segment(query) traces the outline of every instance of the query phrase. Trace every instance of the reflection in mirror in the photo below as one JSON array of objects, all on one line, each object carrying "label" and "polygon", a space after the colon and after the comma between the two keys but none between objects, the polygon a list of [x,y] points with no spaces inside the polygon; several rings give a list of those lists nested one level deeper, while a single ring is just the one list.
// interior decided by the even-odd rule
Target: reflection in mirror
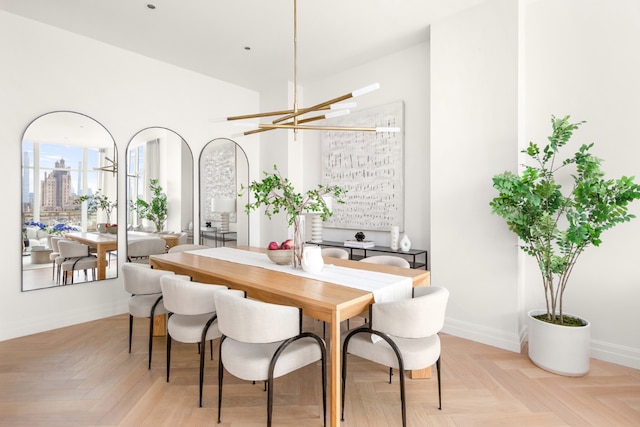
[{"label": "reflection in mirror", "polygon": [[[97,232],[98,224],[109,224],[117,218],[117,158],[115,142],[104,126],[88,116],[76,112],[58,111],[42,115],[28,125],[22,137],[22,189],[21,193],[22,231],[22,290],[26,291],[117,277],[117,260],[108,263],[107,255],[117,247],[116,226],[110,227],[111,234]],[[59,241],[75,243],[58,245]]]},{"label": "reflection in mirror", "polygon": [[206,145],[201,153],[199,162],[200,176],[200,244],[212,247],[244,245],[249,245],[249,219],[243,208],[249,202],[249,192],[245,191],[243,197],[237,197],[242,187],[249,187],[249,170],[248,159],[243,149],[231,139],[219,138],[211,141]]},{"label": "reflection in mirror", "polygon": [[149,255],[164,253],[167,249],[180,244],[193,243],[193,158],[190,148],[184,139],[174,131],[160,127],[153,127],[142,130],[133,136],[128,145],[126,161],[127,165],[127,261],[143,263],[148,263]]}]

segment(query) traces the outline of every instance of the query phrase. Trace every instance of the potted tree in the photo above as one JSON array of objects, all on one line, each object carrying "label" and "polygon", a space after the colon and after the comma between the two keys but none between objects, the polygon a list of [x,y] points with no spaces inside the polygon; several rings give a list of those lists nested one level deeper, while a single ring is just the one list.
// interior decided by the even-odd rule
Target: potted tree
[{"label": "potted tree", "polygon": [[[522,251],[535,258],[540,271],[546,304],[546,310],[528,312],[529,357],[534,363],[549,371],[566,375],[583,375],[589,370],[589,321],[564,312],[564,295],[570,276],[579,257],[588,246],[600,246],[602,232],[635,217],[628,213],[628,204],[640,197],[640,185],[634,183],[634,177],[622,177],[618,179],[606,179],[600,167],[601,160],[590,153],[593,144],[583,144],[572,156],[562,159],[559,150],[568,143],[573,133],[584,122],[570,123],[569,116],[558,118],[552,116],[552,134],[543,148],[532,142],[522,152],[530,159],[519,175],[508,171],[493,177],[493,186],[500,194],[489,203],[493,213],[505,219],[508,226],[520,239]],[[565,188],[559,183],[569,181]]]},{"label": "potted tree", "polygon": [[245,212],[249,214],[261,206],[265,206],[265,215],[269,218],[281,211],[287,214],[289,226],[293,226],[293,265],[296,269],[301,263],[303,243],[303,232],[300,222],[301,215],[307,212],[314,212],[319,213],[323,221],[333,215],[322,196],[329,195],[335,197],[338,203],[344,203],[340,196],[346,191],[337,186],[326,186],[320,185],[316,188],[308,191],[304,194],[296,192],[294,186],[287,178],[283,178],[274,164],[274,173],[263,172],[264,176],[261,182],[254,181],[249,185],[248,189],[253,195],[256,202],[245,205]]},{"label": "potted tree", "polygon": [[83,195],[77,198],[75,203],[82,203],[87,201],[87,213],[95,213],[99,210],[104,212],[106,219],[106,223],[97,223],[97,227],[100,232],[106,232],[109,227],[113,229],[109,230],[115,233],[117,225],[111,223],[111,216],[115,208],[117,208],[117,201],[110,201],[108,197],[101,193],[101,189],[98,189],[94,195]]},{"label": "potted tree", "polygon": [[147,202],[139,197],[130,207],[135,210],[140,218],[146,219],[154,223],[157,232],[162,232],[167,219],[168,210],[167,207],[167,197],[159,183],[158,179],[150,179],[149,188],[153,194],[150,202]]}]

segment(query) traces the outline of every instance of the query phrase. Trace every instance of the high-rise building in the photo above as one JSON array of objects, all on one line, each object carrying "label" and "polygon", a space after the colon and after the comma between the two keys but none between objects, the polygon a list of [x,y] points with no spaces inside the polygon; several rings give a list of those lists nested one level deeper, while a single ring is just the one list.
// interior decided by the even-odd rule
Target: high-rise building
[{"label": "high-rise building", "polygon": [[51,172],[47,174],[41,184],[41,189],[42,201],[41,206],[46,210],[67,210],[73,208],[73,204],[74,200],[71,195],[72,182],[70,169],[66,167],[64,159],[55,162],[55,169]]}]

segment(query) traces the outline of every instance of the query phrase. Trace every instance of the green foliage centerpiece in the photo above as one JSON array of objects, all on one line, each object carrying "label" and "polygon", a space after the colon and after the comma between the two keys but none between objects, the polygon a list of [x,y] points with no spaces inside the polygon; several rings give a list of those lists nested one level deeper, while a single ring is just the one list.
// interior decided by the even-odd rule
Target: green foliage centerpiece
[{"label": "green foliage centerpiece", "polygon": [[76,199],[76,203],[80,204],[86,201],[87,203],[87,213],[95,213],[99,210],[101,210],[105,213],[106,219],[106,223],[111,225],[111,216],[115,208],[117,208],[117,201],[110,201],[108,197],[101,193],[101,189],[98,189],[95,194],[90,196],[86,195],[81,195]]},{"label": "green foliage centerpiece", "polygon": [[[552,116],[553,134],[548,138],[549,143],[542,148],[532,142],[521,152],[527,155],[532,164],[523,165],[524,169],[520,175],[508,171],[493,177],[493,186],[500,194],[489,203],[493,213],[505,219],[508,226],[521,240],[521,249],[536,259],[542,278],[546,302],[546,313],[541,320],[560,325],[567,324],[569,316],[563,315],[563,297],[569,278],[578,258],[588,246],[600,246],[602,233],[616,225],[636,217],[628,212],[628,203],[640,198],[640,185],[633,183],[634,177],[623,177],[616,180],[605,178],[600,166],[602,160],[589,153],[594,143],[582,145],[575,154],[563,160],[559,156],[560,149],[566,145],[575,130],[585,122],[569,123],[569,116],[559,119]],[[569,189],[563,189],[559,182],[573,178]],[[558,176],[560,171],[571,165],[571,175]]]},{"label": "green foliage centerpiece", "polygon": [[265,207],[265,215],[269,218],[282,211],[287,214],[289,225],[293,226],[294,232],[294,249],[293,265],[296,269],[301,263],[303,243],[303,232],[300,225],[300,217],[306,212],[314,212],[319,213],[323,221],[333,215],[322,196],[329,195],[335,197],[338,203],[345,203],[340,197],[347,191],[337,186],[326,186],[320,185],[316,188],[303,193],[296,192],[292,183],[281,175],[275,164],[273,173],[263,172],[264,176],[261,182],[253,181],[248,188],[255,198],[255,202],[245,205],[245,212],[249,214],[261,206]]}]

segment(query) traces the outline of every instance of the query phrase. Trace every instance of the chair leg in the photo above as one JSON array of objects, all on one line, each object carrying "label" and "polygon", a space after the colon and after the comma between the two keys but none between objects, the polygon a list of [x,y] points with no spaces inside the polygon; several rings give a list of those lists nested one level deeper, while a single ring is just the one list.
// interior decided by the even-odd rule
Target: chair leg
[{"label": "chair leg", "polygon": [[441,410],[442,407],[441,402],[441,364],[440,357],[439,357],[436,362],[437,376],[438,387],[439,407],[438,409]]},{"label": "chair leg", "polygon": [[204,370],[204,368],[206,344],[204,340],[204,336],[202,342],[201,348],[202,346],[202,350],[200,353],[200,361],[199,384],[199,407],[202,407],[203,393]]},{"label": "chair leg", "polygon": [[391,384],[392,383],[393,369],[391,366],[389,369],[389,384]]},{"label": "chair leg", "polygon": [[347,363],[347,349],[348,341],[343,348],[342,357],[342,366],[341,397],[341,421],[344,421],[345,395],[346,389]]},{"label": "chair leg", "polygon": [[321,368],[322,382],[322,387],[323,407],[323,426],[326,427],[326,415],[327,411],[326,404],[326,348],[322,348],[322,358],[321,362],[322,364]]},{"label": "chair leg", "polygon": [[224,370],[221,353],[222,351],[222,345],[223,339],[221,339],[219,346],[219,353],[218,376],[218,423],[222,422],[221,421],[221,410],[222,394],[223,376]]},{"label": "chair leg", "polygon": [[166,339],[166,382],[169,382],[170,372],[170,368],[171,348],[172,340],[170,335],[167,332]]},{"label": "chair leg", "polygon": [[210,360],[213,360],[213,340],[208,341],[210,342]]},{"label": "chair leg", "polygon": [[400,375],[400,386],[401,390],[400,391],[401,397],[402,419],[402,423],[403,427],[406,427],[406,409],[405,388],[405,376],[403,371],[399,369]]},{"label": "chair leg", "polygon": [[129,353],[131,353],[132,339],[132,331],[133,321],[133,317],[131,314],[129,317]]},{"label": "chair leg", "polygon": [[272,422],[273,402],[273,378],[271,375],[268,379],[268,384],[267,389],[268,387],[267,414],[267,427],[271,427]]},{"label": "chair leg", "polygon": [[148,348],[149,352],[149,355],[148,368],[150,371],[152,356],[153,337],[154,321],[154,316],[151,316],[150,319],[149,340]]}]

